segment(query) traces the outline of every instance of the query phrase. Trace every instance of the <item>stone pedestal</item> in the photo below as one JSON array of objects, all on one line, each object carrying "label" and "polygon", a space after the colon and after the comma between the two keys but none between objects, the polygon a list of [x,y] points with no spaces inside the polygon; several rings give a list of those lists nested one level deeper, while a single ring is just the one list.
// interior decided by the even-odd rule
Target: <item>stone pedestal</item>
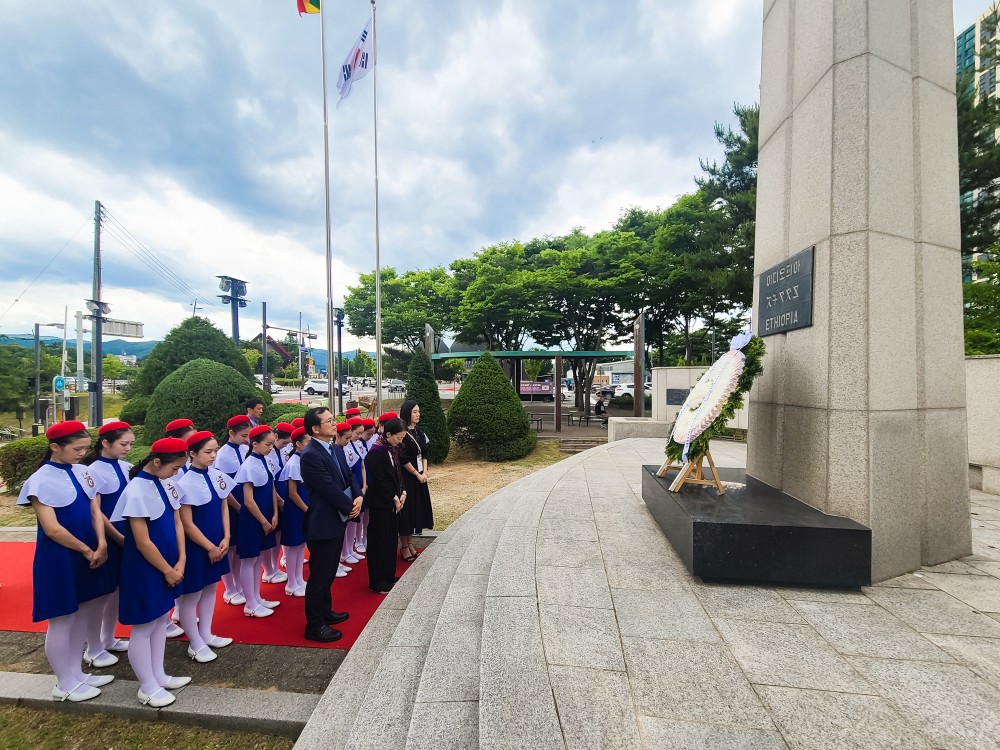
[{"label": "stone pedestal", "polygon": [[873,529],[872,577],[874,581],[971,553],[968,492],[953,25],[951,3],[929,0],[764,0],[755,275],[815,244],[813,326],[768,337],[765,372],[751,392],[748,475],[826,512],[846,516]]}]

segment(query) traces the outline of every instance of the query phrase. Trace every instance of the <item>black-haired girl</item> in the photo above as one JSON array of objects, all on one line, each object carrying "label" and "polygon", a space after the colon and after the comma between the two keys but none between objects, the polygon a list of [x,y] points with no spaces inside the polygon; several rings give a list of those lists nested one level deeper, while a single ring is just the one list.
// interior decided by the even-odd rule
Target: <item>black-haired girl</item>
[{"label": "black-haired girl", "polygon": [[111,518],[112,522],[127,520],[120,586],[119,621],[132,626],[129,648],[129,662],[139,682],[138,700],[144,705],[158,708],[174,703],[175,697],[167,691],[186,686],[192,678],[168,676],[164,670],[164,652],[167,635],[168,614],[173,606],[178,584],[183,580],[186,558],[184,534],[179,512],[180,494],[172,480],[187,458],[187,444],[179,438],[164,438],[153,442],[148,456],[130,470],[131,480],[123,492]]},{"label": "black-haired girl", "polygon": [[288,496],[283,508],[282,519],[282,543],[285,554],[288,579],[286,583],[285,592],[288,596],[305,597],[305,584],[303,572],[305,552],[304,518],[308,508],[309,500],[306,487],[302,479],[300,463],[300,456],[311,438],[306,432],[304,427],[298,427],[290,434],[293,451],[288,458],[282,471],[281,479],[286,482]]},{"label": "black-haired girl", "polygon": [[96,608],[96,600],[107,594],[110,581],[104,566],[107,556],[104,521],[93,477],[80,462],[90,447],[91,439],[81,421],[67,421],[52,425],[46,432],[49,447],[44,461],[22,486],[17,505],[32,505],[36,513],[38,526],[33,566],[33,597],[32,618],[34,622],[49,620],[44,650],[57,679],[52,694],[54,700],[84,701],[101,695],[100,687],[111,682],[114,677],[84,674],[80,660],[84,649],[88,609]]},{"label": "black-haired girl", "polygon": [[[216,457],[215,468],[235,479],[237,472],[248,454],[249,432],[252,426],[249,418],[245,413],[231,418],[227,421],[228,440],[219,447]],[[240,573],[241,563],[237,550],[238,536],[238,515],[240,507],[238,494],[235,499],[229,503],[230,527],[230,546],[228,554],[230,567],[230,572],[222,577],[224,588],[223,601],[235,606],[244,606],[246,601],[243,591]]]}]

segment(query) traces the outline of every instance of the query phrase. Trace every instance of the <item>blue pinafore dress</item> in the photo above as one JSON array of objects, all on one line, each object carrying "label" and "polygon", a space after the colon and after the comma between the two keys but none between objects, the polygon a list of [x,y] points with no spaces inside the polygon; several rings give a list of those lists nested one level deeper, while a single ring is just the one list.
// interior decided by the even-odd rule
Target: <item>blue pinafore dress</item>
[{"label": "blue pinafore dress", "polygon": [[[251,452],[241,466],[236,478],[238,486],[250,482],[253,486],[253,497],[262,515],[267,519],[272,519],[274,512],[274,479],[265,456]],[[276,538],[273,532],[265,535],[261,524],[247,509],[243,501],[243,490],[240,486],[236,495],[242,506],[238,515],[239,529],[237,552],[240,558],[257,558],[261,552],[276,547]]]},{"label": "blue pinafore dress", "polygon": [[[113,474],[118,483],[110,482],[99,486],[101,510],[104,516],[110,520],[118,501],[128,482],[123,469],[119,460],[99,457],[95,463],[101,464],[98,468],[92,468],[92,473]],[[107,543],[108,553],[107,567],[109,576],[115,588],[119,587],[122,553],[123,548],[109,539]],[[120,533],[124,535],[127,524],[124,520],[111,523],[113,527]],[[117,489],[110,489],[113,485]],[[102,477],[97,477],[99,482]]]},{"label": "blue pinafore dress", "polygon": [[[235,480],[239,468],[243,463],[245,459],[240,449],[241,447],[227,441],[219,450],[216,460],[216,468],[229,476]],[[239,512],[227,504],[229,514],[230,526],[230,543],[232,548],[236,548],[238,543],[239,521]],[[230,471],[230,465],[231,461],[225,461],[223,465],[220,465],[219,458],[222,454],[222,449],[228,447],[235,456],[237,466],[236,470]],[[238,503],[242,506],[242,492],[236,490],[233,494]]]},{"label": "blue pinafore dress", "polygon": [[[169,587],[164,576],[149,563],[138,548],[129,523],[126,527],[120,584],[119,623],[133,625],[150,622],[169,612],[174,606],[175,597],[179,594],[179,587]],[[163,481],[141,470],[124,491],[113,519],[146,518],[149,538],[169,565],[174,566],[180,557],[173,511],[179,508],[179,498],[171,484],[170,489],[174,496],[169,499]]]},{"label": "blue pinafore dress", "polygon": [[[351,440],[345,450],[345,454],[348,460],[349,466],[356,480],[359,487],[364,487],[363,474],[362,470],[365,456],[367,453],[367,447],[363,441],[359,441]],[[367,510],[367,503],[363,497],[362,512]],[[351,462],[352,453],[356,460],[352,465]],[[360,522],[360,516],[356,519],[351,519]]]},{"label": "blue pinafore dress", "polygon": [[[282,501],[282,508],[289,503],[288,494],[287,481],[282,479],[282,477],[286,461],[279,451],[273,450],[269,457],[269,464],[274,480],[275,489]],[[283,539],[283,514],[279,509],[278,521],[276,532],[281,532]]]},{"label": "blue pinafore dress", "polygon": [[[282,512],[282,544],[287,547],[294,547],[305,544],[304,523],[305,514],[287,495]],[[295,480],[297,484],[297,493],[308,508],[309,502],[307,488],[302,479],[299,454],[292,454],[285,464],[281,477],[287,488],[288,480]]]},{"label": "blue pinafore dress", "polygon": [[[75,613],[81,604],[114,591],[106,564],[92,570],[83,555],[48,538],[40,523],[37,528],[36,544],[33,562],[33,594],[32,621],[38,622]],[[91,514],[90,503],[95,492],[93,479],[83,467],[49,461],[33,474],[23,486],[17,504],[30,506],[30,497],[37,497],[40,502],[53,508],[58,523],[70,533],[92,549],[97,549],[97,537]],[[75,492],[75,498],[60,506],[55,504],[69,498],[57,498],[50,496],[49,488],[54,486],[60,490],[60,494]]]},{"label": "blue pinafore dress", "polygon": [[[222,520],[222,504],[236,485],[232,479],[222,472],[214,469],[203,470],[193,467],[178,481],[184,493],[182,503],[191,506],[193,523],[209,541],[217,546],[222,540],[225,531]],[[197,593],[209,585],[220,582],[222,576],[230,572],[228,556],[224,555],[218,563],[212,563],[206,550],[189,539],[185,539],[186,561],[184,578],[179,587],[182,594]]]}]

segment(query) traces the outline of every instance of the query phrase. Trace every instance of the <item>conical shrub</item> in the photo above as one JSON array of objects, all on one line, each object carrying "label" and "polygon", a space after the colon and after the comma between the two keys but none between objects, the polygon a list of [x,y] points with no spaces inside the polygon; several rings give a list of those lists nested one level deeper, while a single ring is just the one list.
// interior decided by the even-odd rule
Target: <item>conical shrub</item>
[{"label": "conical shrub", "polygon": [[427,455],[431,463],[439,463],[445,460],[450,450],[450,438],[445,414],[441,404],[437,383],[434,377],[432,362],[423,350],[414,353],[408,369],[406,398],[416,401],[420,408],[420,428],[428,435]]},{"label": "conical shrub", "polygon": [[518,459],[530,453],[536,445],[536,434],[531,430],[526,413],[511,383],[497,362],[489,352],[485,352],[478,359],[453,402],[448,414],[448,429],[458,445],[472,447],[482,458],[492,461],[500,461]]}]

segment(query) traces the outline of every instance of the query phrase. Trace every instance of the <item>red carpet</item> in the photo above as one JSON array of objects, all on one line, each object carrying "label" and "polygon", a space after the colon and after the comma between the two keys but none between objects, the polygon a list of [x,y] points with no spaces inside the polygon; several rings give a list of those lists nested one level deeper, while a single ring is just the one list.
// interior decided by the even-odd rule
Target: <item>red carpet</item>
[{"label": "red carpet", "polygon": [[[213,627],[216,635],[232,637],[236,643],[245,644],[349,649],[385,597],[369,591],[366,561],[362,561],[344,578],[336,579],[332,591],[335,610],[349,612],[350,618],[336,627],[344,634],[342,639],[330,644],[321,644],[304,639],[304,599],[284,595],[284,584],[262,584],[262,596],[282,602],[273,616],[261,619],[244,617],[242,606],[236,607],[222,602],[222,587],[220,583]],[[33,623],[31,619],[33,542],[5,542],[0,544],[0,630],[27,632],[45,632],[47,623]],[[397,556],[397,575],[402,575],[408,566]],[[119,637],[127,637],[128,627],[119,626]],[[308,579],[309,566],[305,565],[305,572]]]}]

